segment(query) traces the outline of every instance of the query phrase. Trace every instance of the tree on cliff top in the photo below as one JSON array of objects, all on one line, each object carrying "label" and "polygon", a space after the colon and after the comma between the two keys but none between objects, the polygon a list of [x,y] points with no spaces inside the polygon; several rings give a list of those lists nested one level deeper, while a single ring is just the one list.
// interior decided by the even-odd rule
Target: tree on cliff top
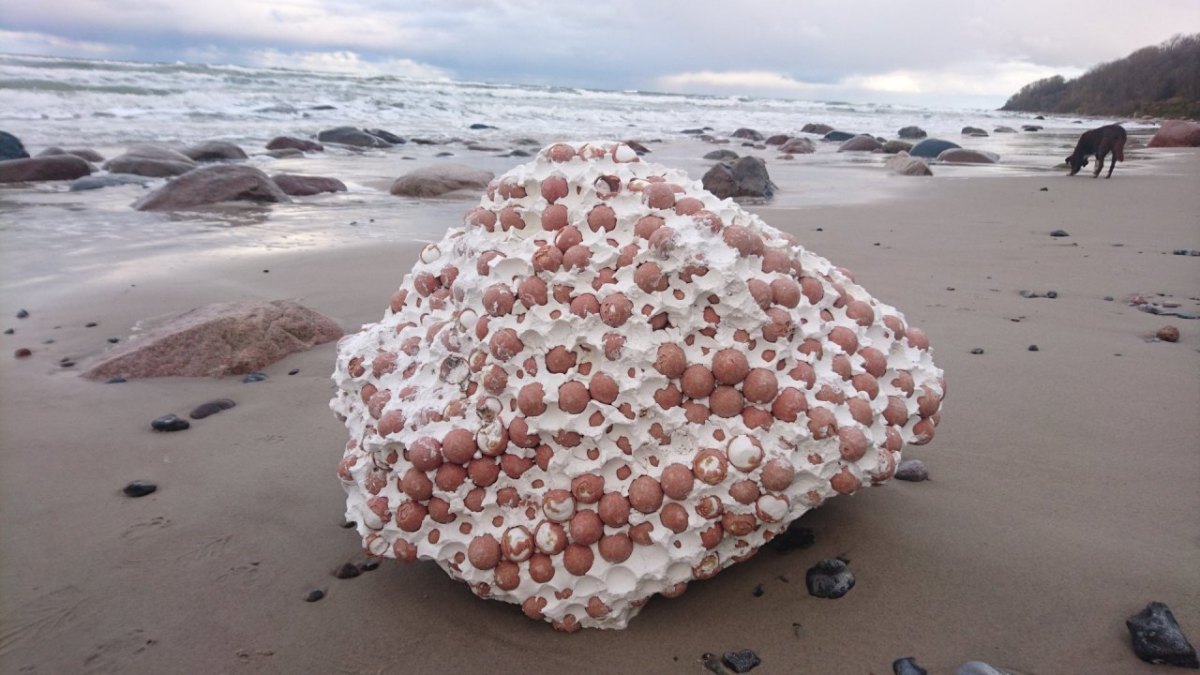
[{"label": "tree on cliff top", "polygon": [[1170,117],[1200,118],[1200,34],[1175,36],[1160,45],[1141,48],[1123,59],[1095,66],[1078,78],[1068,81],[1058,75],[1028,84],[1010,98],[1000,110],[1122,116],[1144,115]]}]

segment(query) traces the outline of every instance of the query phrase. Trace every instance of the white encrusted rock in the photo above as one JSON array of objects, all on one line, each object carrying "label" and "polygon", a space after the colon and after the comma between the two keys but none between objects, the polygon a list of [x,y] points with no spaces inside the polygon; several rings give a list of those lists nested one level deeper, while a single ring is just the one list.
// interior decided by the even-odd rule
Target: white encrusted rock
[{"label": "white encrusted rock", "polygon": [[945,388],[923,333],[856,284],[848,274],[727,200],[718,200],[681,172],[642,162],[628,146],[610,143],[557,144],[495,180],[462,225],[427,247],[393,296],[383,319],[340,341],[332,405],[351,434],[338,472],[348,493],[347,519],[356,521],[368,552],[407,561],[432,560],[483,597],[521,604],[526,614],[566,631],[586,627],[623,628],[652,595],[678,596],[691,583],[747,558],[799,516],[828,498],[891,478],[904,444],[931,440]]}]

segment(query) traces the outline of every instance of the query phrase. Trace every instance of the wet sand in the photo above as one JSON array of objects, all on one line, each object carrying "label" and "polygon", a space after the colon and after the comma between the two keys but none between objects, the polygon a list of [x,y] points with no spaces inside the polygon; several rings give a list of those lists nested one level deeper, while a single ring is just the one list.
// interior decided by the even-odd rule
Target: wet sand
[{"label": "wet sand", "polygon": [[[332,577],[338,565],[364,560],[356,533],[341,528],[344,497],[335,473],[346,433],[328,409],[333,343],[288,358],[266,369],[268,380],[167,378],[106,385],[76,375],[108,344],[139,320],[221,300],[291,298],[331,316],[349,330],[377,318],[420,247],[386,235],[324,238],[271,229],[190,233],[192,243],[136,246],[125,241],[64,250],[60,259],[6,267],[0,303],[3,353],[0,366],[0,672],[426,673],[485,672],[701,673],[703,653],[752,648],[764,661],[755,673],[889,673],[892,660],[911,655],[932,673],[949,673],[966,660],[982,660],[1017,673],[1162,673],[1134,657],[1123,621],[1153,600],[1168,603],[1193,643],[1200,642],[1200,386],[1200,321],[1150,315],[1121,301],[1138,292],[1200,312],[1200,258],[1171,255],[1174,249],[1200,249],[1200,154],[1157,150],[1136,170],[1120,166],[1111,181],[1054,174],[889,180],[889,198],[802,208],[751,207],[768,222],[795,235],[807,247],[853,271],[862,285],[927,331],[950,390],[935,440],[904,453],[927,463],[931,482],[897,482],[836,499],[800,519],[816,535],[813,547],[782,554],[767,550],[672,599],[654,598],[627,630],[561,634],[525,618],[515,605],[482,601],[431,563],[385,564],[352,580]],[[804,589],[804,571],[818,560],[840,555],[848,558],[858,586],[838,601],[811,598]],[[217,398],[232,398],[238,406],[169,434],[150,431],[149,420]],[[428,222],[468,208],[465,202],[416,208],[401,218]],[[120,488],[133,479],[155,481],[159,492],[140,499],[125,498]],[[1145,340],[1166,323],[1180,327],[1179,344]],[[1020,290],[1057,291],[1056,299],[1021,297]],[[304,602],[313,589],[326,591],[319,603]],[[11,357],[19,346],[35,351],[29,359]]]}]

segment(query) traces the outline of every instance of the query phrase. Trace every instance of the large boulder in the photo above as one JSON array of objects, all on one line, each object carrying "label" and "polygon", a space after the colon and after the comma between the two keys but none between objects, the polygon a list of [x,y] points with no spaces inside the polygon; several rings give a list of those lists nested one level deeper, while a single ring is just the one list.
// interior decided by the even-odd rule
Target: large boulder
[{"label": "large boulder", "polygon": [[994,153],[962,148],[949,148],[938,154],[937,159],[940,162],[953,163],[962,163],[993,164],[999,162],[999,156]]},{"label": "large boulder", "polygon": [[1147,147],[1200,147],[1200,122],[1180,120],[1169,120],[1164,122],[1160,128],[1150,140]]},{"label": "large boulder", "polygon": [[86,377],[97,379],[110,377],[143,378],[173,376],[210,377],[251,372],[264,368],[288,355],[341,337],[344,331],[331,319],[291,300],[243,301],[213,304],[194,309],[159,322],[103,356],[101,361],[85,372]]},{"label": "large boulder", "polygon": [[780,152],[787,154],[810,154],[816,152],[816,147],[811,139],[804,137],[794,137],[785,142],[780,148]]},{"label": "large boulder", "polygon": [[389,148],[393,144],[362,129],[347,126],[321,130],[318,134],[318,140],[324,143],[335,143],[354,147],[377,148]]},{"label": "large boulder", "polygon": [[790,138],[790,136],[783,134],[776,134],[765,139],[764,143],[767,145],[776,145],[780,146],[787,142]]},{"label": "large boulder", "polygon": [[237,145],[226,141],[210,140],[185,148],[182,153],[196,162],[234,161],[247,159],[247,154]]},{"label": "large boulder", "polygon": [[897,134],[901,139],[919,139],[927,137],[927,132],[918,126],[907,126],[900,129]]},{"label": "large boulder", "polygon": [[198,168],[180,176],[141,199],[133,207],[139,210],[178,210],[204,206],[222,202],[245,201],[265,203],[290,201],[289,197],[264,173],[256,168],[240,165],[226,165],[222,164]]},{"label": "large boulder", "polygon": [[726,149],[719,149],[706,153],[702,159],[720,161],[730,161],[738,159],[739,156],[737,152]]},{"label": "large boulder", "polygon": [[883,146],[878,140],[869,135],[861,134],[845,141],[838,148],[838,152],[871,152],[881,150]]},{"label": "large boulder", "polygon": [[882,147],[882,152],[890,154],[896,154],[900,152],[908,152],[913,146],[913,144],[899,140],[887,140]]},{"label": "large boulder", "polygon": [[739,128],[733,132],[732,137],[737,138],[753,141],[761,141],[765,138],[761,133],[756,130],[748,128]]},{"label": "large boulder", "polygon": [[323,193],[343,192],[347,190],[346,184],[336,178],[293,174],[279,174],[271,177],[272,181],[286,194],[292,196],[308,196]]},{"label": "large boulder", "polygon": [[38,157],[61,155],[67,154],[76,156],[90,162],[101,163],[106,159],[99,153],[94,150],[87,148],[65,149],[55,146],[51,146],[38,153]]},{"label": "large boulder", "polygon": [[392,184],[390,191],[392,195],[412,197],[434,197],[460,190],[477,190],[485,188],[495,175],[491,172],[477,169],[464,165],[452,163],[442,163],[421,168],[401,176]]},{"label": "large boulder", "polygon": [[906,176],[932,176],[933,174],[927,163],[923,159],[910,156],[908,152],[900,151],[894,156],[888,158],[885,162],[885,167],[894,173]]},{"label": "large boulder", "polygon": [[406,139],[386,130],[375,128],[365,129],[364,131],[393,145],[402,145],[407,143]]},{"label": "large boulder", "polygon": [[801,132],[806,133],[818,134],[823,136],[828,133],[834,131],[834,127],[826,124],[818,123],[807,123],[802,127]]},{"label": "large boulder", "polygon": [[994,133],[1016,133],[1015,129],[1011,127],[1002,125],[994,128]]},{"label": "large boulder", "polygon": [[21,159],[31,157],[20,140],[15,136],[7,132],[0,131],[0,161],[15,159]]},{"label": "large boulder", "polygon": [[161,160],[195,164],[194,160],[180,152],[163,146],[152,144],[136,144],[127,148],[123,156],[130,156]]},{"label": "large boulder", "polygon": [[934,138],[927,138],[915,144],[909,152],[912,156],[930,159],[935,159],[942,152],[947,149],[954,148],[961,148],[958,144],[945,140]]},{"label": "large boulder", "polygon": [[269,150],[295,149],[305,152],[319,152],[324,150],[323,144],[314,141],[288,136],[279,136],[270,140],[265,147]]},{"label": "large boulder", "polygon": [[129,146],[124,154],[113,158],[104,164],[104,168],[112,173],[120,173],[154,177],[168,177],[181,175],[195,168],[196,164],[190,157],[169,148],[148,144]]},{"label": "large boulder", "polygon": [[731,163],[721,163],[711,168],[702,178],[703,188],[721,199],[731,197],[747,197],[770,198],[776,187],[771,181],[764,161],[756,157],[743,157]]},{"label": "large boulder", "polygon": [[848,132],[835,130],[827,133],[823,136],[823,140],[831,142],[843,142],[854,138],[857,134]]},{"label": "large boulder", "polygon": [[964,126],[961,131],[962,135],[977,137],[985,137],[989,136],[988,132],[984,129],[972,126]]},{"label": "large boulder", "polygon": [[92,167],[87,161],[73,155],[64,154],[44,157],[15,159],[0,161],[0,183],[65,180],[72,180],[92,173]]}]

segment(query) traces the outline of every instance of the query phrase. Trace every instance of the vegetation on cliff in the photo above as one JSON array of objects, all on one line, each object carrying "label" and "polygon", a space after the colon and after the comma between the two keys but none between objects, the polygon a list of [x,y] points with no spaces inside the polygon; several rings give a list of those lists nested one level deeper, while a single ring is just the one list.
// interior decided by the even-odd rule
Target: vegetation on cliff
[{"label": "vegetation on cliff", "polygon": [[1006,102],[1002,110],[1106,116],[1145,116],[1200,119],[1200,34],[1175,36],[1160,45],[1141,48],[1123,59],[1098,65],[1076,79],[1067,80],[1057,75],[1028,84]]}]

